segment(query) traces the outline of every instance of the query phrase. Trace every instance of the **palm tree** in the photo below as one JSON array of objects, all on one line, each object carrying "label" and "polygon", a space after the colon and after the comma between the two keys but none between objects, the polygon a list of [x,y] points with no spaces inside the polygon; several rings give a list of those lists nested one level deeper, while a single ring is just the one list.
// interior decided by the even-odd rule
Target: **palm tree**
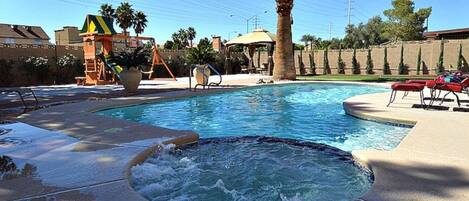
[{"label": "palm tree", "polygon": [[305,47],[309,46],[308,45],[309,43],[310,47],[310,50],[314,49],[313,48],[313,42],[315,41],[315,37],[311,35],[307,34],[308,35],[303,35],[300,41],[305,43]]},{"label": "palm tree", "polygon": [[186,32],[187,36],[187,38],[190,42],[190,46],[192,49],[193,45],[193,40],[194,40],[196,36],[196,32],[194,28],[193,27],[189,27]]},{"label": "palm tree", "polygon": [[134,30],[137,36],[139,36],[139,34],[143,33],[145,28],[147,27],[147,25],[148,19],[147,21],[146,16],[143,12],[139,11],[135,14],[133,21]]},{"label": "palm tree", "polygon": [[117,22],[120,28],[122,28],[125,35],[127,33],[127,29],[133,25],[134,14],[134,10],[133,10],[131,5],[127,2],[123,2],[116,10],[116,14]]},{"label": "palm tree", "polygon": [[113,9],[111,4],[102,4],[99,11],[100,15],[102,15],[104,17],[109,18],[113,20],[115,17],[115,9]]},{"label": "palm tree", "polygon": [[277,28],[277,37],[275,53],[275,65],[273,75],[274,80],[285,80],[283,79],[292,80],[296,80],[296,70],[294,65],[294,61],[292,35],[291,25],[292,21],[291,16],[291,11],[293,7],[293,0],[276,0],[276,5],[278,17]]}]

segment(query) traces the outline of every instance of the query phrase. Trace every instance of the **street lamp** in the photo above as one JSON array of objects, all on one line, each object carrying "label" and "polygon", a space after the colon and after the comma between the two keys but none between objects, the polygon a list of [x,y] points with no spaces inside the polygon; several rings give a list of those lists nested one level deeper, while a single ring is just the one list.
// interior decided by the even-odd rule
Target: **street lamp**
[{"label": "street lamp", "polygon": [[242,16],[231,14],[230,17],[239,17],[246,21],[246,33],[249,33],[249,23],[252,19],[256,18],[259,14],[264,14],[269,12],[267,11],[263,11],[265,12],[262,12],[252,16],[253,17],[247,18]]},{"label": "street lamp", "polygon": [[236,31],[232,31],[228,33],[228,42],[231,38],[231,33],[239,33]]}]

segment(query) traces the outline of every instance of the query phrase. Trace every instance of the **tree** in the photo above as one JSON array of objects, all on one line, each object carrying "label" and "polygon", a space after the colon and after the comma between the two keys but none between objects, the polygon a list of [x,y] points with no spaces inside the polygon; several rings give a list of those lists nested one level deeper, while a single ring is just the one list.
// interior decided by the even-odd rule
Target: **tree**
[{"label": "tree", "polygon": [[192,49],[193,45],[193,41],[196,37],[196,33],[197,34],[194,28],[193,27],[189,27],[186,31],[187,39],[188,39],[190,43],[190,46]]},{"label": "tree", "polygon": [[174,45],[174,42],[170,40],[169,40],[165,42],[164,45],[164,49],[173,49]]},{"label": "tree", "polygon": [[187,31],[184,29],[179,29],[178,31],[172,34],[172,40],[174,44],[173,49],[179,49],[177,50],[183,49],[189,45],[188,40]]},{"label": "tree", "polygon": [[313,51],[309,54],[310,66],[310,70],[312,75],[316,75],[317,74],[316,71],[316,65],[314,57],[314,51]]},{"label": "tree", "polygon": [[293,0],[276,0],[277,21],[277,37],[275,53],[275,67],[273,73],[273,78],[276,80],[285,80],[283,79],[292,80],[296,80],[296,71],[294,63],[292,35],[291,22],[292,24],[291,13],[293,6]]},{"label": "tree", "polygon": [[116,14],[117,22],[120,28],[122,28],[124,33],[126,34],[127,33],[127,29],[133,25],[134,13],[134,11],[131,5],[127,2],[124,2],[120,4],[120,5],[116,10]]},{"label": "tree", "polygon": [[330,67],[328,57],[328,50],[327,47],[324,51],[324,68],[323,75],[331,74],[330,73]]},{"label": "tree", "polygon": [[343,40],[343,43],[346,48],[367,48],[372,45],[378,45],[388,41],[388,39],[383,35],[383,31],[384,23],[380,16],[375,16],[369,20],[366,24],[361,23],[357,25],[351,25],[347,26],[346,31],[346,35]]},{"label": "tree", "polygon": [[368,49],[366,68],[366,70],[367,74],[372,75],[370,74],[374,74],[373,67],[374,69],[374,66],[371,53],[372,50],[370,49]]},{"label": "tree", "polygon": [[464,59],[463,54],[463,47],[461,43],[459,46],[458,60],[457,63],[457,70],[460,71],[462,70],[463,66]]},{"label": "tree", "polygon": [[402,43],[401,48],[400,57],[400,61],[398,67],[398,71],[400,75],[406,74],[407,73],[407,69],[405,64],[404,63],[404,46]]},{"label": "tree", "polygon": [[[211,45],[207,45],[205,40],[204,42],[198,44],[197,47],[189,49],[188,51],[187,58],[190,64],[207,64],[212,62],[215,61],[215,53]],[[200,39],[203,40],[205,39]]]},{"label": "tree", "polygon": [[200,39],[199,42],[198,46],[208,47],[212,47],[212,42],[209,40],[211,39],[209,39],[205,37],[205,38]]},{"label": "tree", "polygon": [[440,52],[439,59],[437,65],[436,73],[439,74],[440,74],[444,73],[445,69],[444,64],[444,42],[442,39],[440,47]]},{"label": "tree", "polygon": [[422,54],[421,47],[419,47],[419,49],[417,61],[417,68],[416,72],[417,70],[416,74],[419,75],[420,75],[421,68],[422,62]]},{"label": "tree", "polygon": [[314,49],[313,48],[313,42],[315,39],[315,37],[311,35],[307,34],[308,35],[303,35],[301,39],[299,40],[302,42],[304,42],[305,46],[305,47],[309,45],[310,45],[310,50]]},{"label": "tree", "polygon": [[387,55],[387,47],[385,47],[384,52],[383,70],[383,74],[386,75],[390,75],[391,73],[391,71],[389,63],[387,57],[388,53]]},{"label": "tree", "polygon": [[425,22],[431,14],[432,10],[431,7],[419,9],[419,10],[415,12],[414,0],[393,0],[392,3],[393,8],[384,11],[384,15],[388,18],[388,20],[385,25],[384,30],[385,34],[393,41],[401,40],[405,41],[412,40],[418,40],[422,39],[422,34],[427,28],[425,26]]},{"label": "tree", "polygon": [[338,62],[338,74],[345,74],[345,63],[342,58],[342,48],[339,49]]},{"label": "tree", "polygon": [[134,30],[137,36],[139,36],[139,34],[143,33],[145,28],[147,27],[147,25],[148,19],[147,21],[146,16],[143,12],[139,11],[135,14],[133,21]]},{"label": "tree", "polygon": [[99,14],[103,16],[104,17],[109,18],[113,20],[116,16],[115,13],[115,9],[113,9],[111,4],[102,4],[99,11]]},{"label": "tree", "polygon": [[356,58],[356,49],[353,49],[352,64],[353,74],[358,74],[362,73],[360,71],[360,66]]}]

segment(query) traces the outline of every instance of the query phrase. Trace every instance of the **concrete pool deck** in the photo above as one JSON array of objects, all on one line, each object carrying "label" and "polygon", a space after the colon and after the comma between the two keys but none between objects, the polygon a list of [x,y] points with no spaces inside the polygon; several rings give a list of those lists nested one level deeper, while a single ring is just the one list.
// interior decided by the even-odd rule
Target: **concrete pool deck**
[{"label": "concrete pool deck", "polygon": [[[438,200],[469,200],[469,113],[464,113],[448,111],[436,111],[411,108],[413,104],[419,104],[419,98],[417,94],[412,94],[404,99],[397,98],[396,103],[386,108],[390,93],[379,93],[352,97],[344,102],[344,108],[348,114],[362,118],[388,122],[417,123],[411,131],[404,139],[397,148],[392,151],[378,151],[374,150],[354,151],[353,154],[356,159],[369,167],[375,175],[375,181],[371,189],[362,199],[371,201],[392,200],[423,200],[427,201]],[[455,103],[446,103],[447,106],[455,106]],[[465,100],[468,96],[460,96]]]},{"label": "concrete pool deck", "polygon": [[[192,143],[198,140],[197,134],[190,131],[175,131],[96,115],[90,112],[102,109],[151,102],[166,99],[196,95],[245,86],[253,86],[259,77],[253,77],[226,80],[226,88],[208,91],[190,92],[186,90],[129,97],[89,101],[60,105],[28,113],[19,117],[17,121],[33,126],[35,134],[28,138],[29,144],[20,144],[3,149],[0,144],[0,155],[8,155],[25,170],[27,164],[34,167],[35,174],[22,174],[12,179],[0,181],[0,200],[144,200],[139,194],[132,190],[128,180],[130,167],[142,161],[157,149],[158,144],[174,143],[179,144]],[[345,101],[344,108],[349,114],[363,118],[383,121],[416,123],[415,127],[396,149],[390,152],[369,150],[353,152],[354,157],[372,170],[375,176],[375,182],[372,188],[362,199],[366,200],[469,200],[469,190],[469,133],[465,126],[469,120],[469,114],[453,112],[429,111],[418,109],[411,109],[412,104],[419,102],[414,93],[388,108],[386,106],[390,94],[386,93],[353,97]],[[179,83],[166,87],[183,88],[188,85]],[[24,137],[26,133],[16,133],[12,137]]]}]

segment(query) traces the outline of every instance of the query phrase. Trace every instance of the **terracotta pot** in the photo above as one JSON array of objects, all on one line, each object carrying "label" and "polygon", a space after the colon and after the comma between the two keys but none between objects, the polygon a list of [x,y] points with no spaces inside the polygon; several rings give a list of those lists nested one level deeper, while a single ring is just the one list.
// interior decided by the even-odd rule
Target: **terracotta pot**
[{"label": "terracotta pot", "polygon": [[127,93],[133,93],[137,92],[139,85],[142,79],[142,75],[141,71],[135,68],[131,68],[128,70],[123,70],[119,75],[122,83]]},{"label": "terracotta pot", "polygon": [[203,65],[199,65],[193,70],[193,74],[196,79],[197,84],[202,85],[207,85],[209,80],[208,79],[210,75],[211,72],[209,67]]}]

